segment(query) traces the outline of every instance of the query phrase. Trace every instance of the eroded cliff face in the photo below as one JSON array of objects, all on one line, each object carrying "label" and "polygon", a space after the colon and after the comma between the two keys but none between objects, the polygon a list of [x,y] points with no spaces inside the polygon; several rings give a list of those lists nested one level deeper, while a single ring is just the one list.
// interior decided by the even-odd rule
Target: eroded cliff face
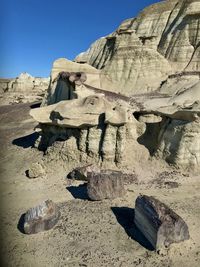
[{"label": "eroded cliff face", "polygon": [[85,52],[76,57],[76,61],[81,63],[85,62],[101,70],[101,85],[102,87],[129,95],[136,93],[142,93],[154,91],[160,88],[161,83],[168,78],[169,75],[184,71],[191,72],[200,72],[200,49],[199,51],[200,33],[199,25],[200,17],[200,0],[169,0],[154,4],[146,8],[139,14],[137,18],[132,18],[122,22],[118,29],[108,36],[99,39]]}]

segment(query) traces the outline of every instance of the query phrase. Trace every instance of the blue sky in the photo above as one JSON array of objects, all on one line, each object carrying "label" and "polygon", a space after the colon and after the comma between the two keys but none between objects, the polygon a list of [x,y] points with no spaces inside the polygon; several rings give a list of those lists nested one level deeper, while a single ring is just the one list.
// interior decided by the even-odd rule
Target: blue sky
[{"label": "blue sky", "polygon": [[156,0],[56,0],[0,0],[0,7],[1,11],[0,24],[0,77],[16,77],[22,72],[26,71],[34,76],[48,76],[52,66],[52,62],[59,57],[65,57],[72,60],[79,53],[86,50],[93,41],[114,31],[124,19],[136,16],[143,8],[151,4],[160,1]]}]

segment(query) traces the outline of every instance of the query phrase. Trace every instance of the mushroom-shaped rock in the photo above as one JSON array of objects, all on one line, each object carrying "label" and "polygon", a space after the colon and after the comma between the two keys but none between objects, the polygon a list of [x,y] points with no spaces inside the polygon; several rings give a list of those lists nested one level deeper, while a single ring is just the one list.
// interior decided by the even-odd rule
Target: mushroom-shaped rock
[{"label": "mushroom-shaped rock", "polygon": [[101,95],[91,95],[81,99],[76,99],[65,101],[60,101],[59,103],[47,106],[34,109],[30,110],[30,114],[37,122],[45,124],[59,125],[60,127],[77,128],[81,128],[87,126],[95,126],[99,124],[99,119],[100,115],[105,114],[114,108],[115,110],[109,117],[109,121],[116,125],[122,125],[126,123],[126,119],[127,115],[126,116],[127,109],[119,108],[115,107],[113,103],[108,101]]},{"label": "mushroom-shaped rock", "polygon": [[156,250],[158,250],[169,247],[170,244],[180,242],[189,239],[189,232],[188,227],[184,220],[171,209],[166,205],[153,197],[149,196],[142,195],[136,199],[135,208],[135,216],[134,220],[137,227],[149,241]]},{"label": "mushroom-shaped rock", "polygon": [[36,234],[36,233],[48,230],[54,227],[58,221],[60,216],[59,208],[57,206],[54,202],[50,200],[46,200],[39,205],[33,208],[30,208],[26,213],[24,219],[24,232],[27,234]]},{"label": "mushroom-shaped rock", "polygon": [[125,193],[124,184],[122,177],[118,175],[115,171],[102,171],[99,173],[91,173],[89,176],[89,181],[87,186],[87,190],[89,198],[93,200],[114,199],[118,197],[122,197]]}]

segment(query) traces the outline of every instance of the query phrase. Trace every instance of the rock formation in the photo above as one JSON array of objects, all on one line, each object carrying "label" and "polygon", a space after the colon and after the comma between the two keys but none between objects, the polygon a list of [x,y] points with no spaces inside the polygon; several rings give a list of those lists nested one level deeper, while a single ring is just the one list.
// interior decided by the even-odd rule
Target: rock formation
[{"label": "rock formation", "polygon": [[31,110],[30,114],[35,120],[39,122],[39,127],[41,130],[41,136],[39,148],[44,150],[48,153],[53,155],[55,152],[54,159],[58,156],[66,161],[86,162],[90,163],[94,162],[106,165],[112,164],[132,166],[140,159],[147,160],[149,155],[148,150],[137,142],[137,138],[145,131],[145,124],[137,121],[132,115],[126,104],[108,101],[103,95],[95,94],[82,98],[61,101],[55,104],[42,107]]},{"label": "rock formation", "polygon": [[198,169],[200,165],[200,149],[198,139],[199,134],[200,98],[200,58],[199,51],[200,33],[199,29],[200,11],[200,2],[196,0],[166,0],[147,7],[137,17],[126,20],[111,34],[98,40],[85,52],[77,56],[74,62],[62,58],[55,61],[51,72],[50,85],[43,100],[42,108],[31,112],[34,119],[40,123],[41,133],[39,144],[40,149],[46,150],[47,154],[55,153],[66,160],[71,161],[77,160],[83,163],[91,163],[98,162],[105,164],[114,163],[119,166],[124,164],[130,167],[144,155],[144,160],[148,158],[148,151],[153,156],[163,159],[180,167]]},{"label": "rock formation", "polygon": [[[170,75],[184,72],[192,76],[197,74],[199,80],[200,64],[199,44],[200,40],[199,22],[200,18],[200,5],[199,0],[166,0],[152,5],[146,8],[135,18],[128,19],[121,24],[118,29],[111,34],[98,40],[84,53],[82,53],[76,57],[76,61],[81,63],[85,62],[95,67],[101,71],[101,83],[103,87],[128,95],[132,95],[135,93],[144,93],[159,90],[161,85],[166,79],[170,79]],[[183,75],[182,79],[185,79],[185,75]],[[108,80],[113,82],[108,83]]]},{"label": "rock formation", "polygon": [[0,79],[0,88],[1,100],[2,104],[16,103],[29,102],[37,101],[41,101],[49,85],[50,78],[44,78],[34,77],[27,73],[21,73],[18,78],[10,79]]}]

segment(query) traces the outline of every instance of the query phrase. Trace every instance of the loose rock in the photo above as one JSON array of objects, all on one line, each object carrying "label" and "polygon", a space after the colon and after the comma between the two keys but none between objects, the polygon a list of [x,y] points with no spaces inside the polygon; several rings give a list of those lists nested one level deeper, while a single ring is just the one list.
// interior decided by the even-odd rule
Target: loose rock
[{"label": "loose rock", "polygon": [[136,199],[135,208],[135,217],[134,222],[138,228],[149,241],[156,250],[158,250],[169,247],[173,243],[177,243],[189,239],[189,232],[188,227],[184,220],[166,205],[153,197],[144,195],[140,196]]},{"label": "loose rock", "polygon": [[78,167],[74,169],[69,173],[67,177],[73,179],[79,180],[88,181],[88,174],[91,173],[96,172],[94,173],[99,173],[100,171],[100,169],[96,166],[92,164],[84,166],[81,167]]},{"label": "loose rock", "polygon": [[37,162],[38,163],[32,163],[30,167],[26,172],[26,176],[31,179],[45,176],[45,171],[44,166]]},{"label": "loose rock", "polygon": [[87,188],[88,195],[91,200],[93,200],[114,199],[118,197],[122,197],[125,193],[124,184],[122,177],[121,177],[114,172],[112,171],[103,171],[100,173],[91,173],[87,187]]},{"label": "loose rock", "polygon": [[59,210],[57,206],[54,202],[50,200],[46,200],[39,205],[35,207],[28,210],[25,215],[24,222],[24,232],[27,234],[36,234],[36,233],[48,230],[54,227],[54,226],[58,221],[60,214]]}]

